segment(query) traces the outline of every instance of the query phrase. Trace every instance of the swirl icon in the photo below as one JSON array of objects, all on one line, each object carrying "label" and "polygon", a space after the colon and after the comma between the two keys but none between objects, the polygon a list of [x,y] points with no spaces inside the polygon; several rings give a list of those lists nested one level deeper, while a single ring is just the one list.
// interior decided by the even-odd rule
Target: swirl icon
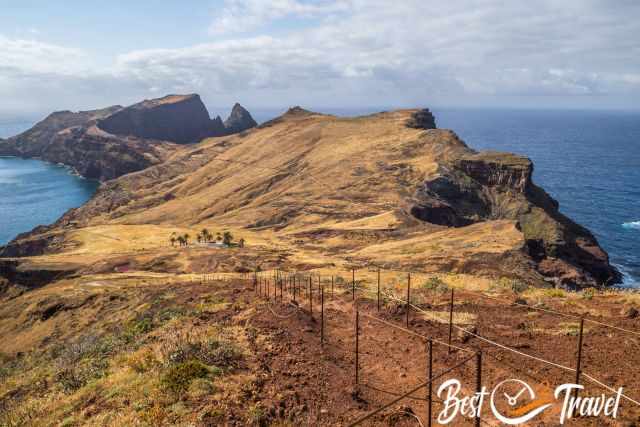
[{"label": "swirl icon", "polygon": [[509,379],[503,381],[496,386],[492,392],[490,405],[494,416],[500,421],[509,425],[517,425],[529,421],[552,405],[551,403],[544,404],[535,408],[523,415],[515,417],[510,417],[503,415],[497,407],[497,403],[504,398],[509,407],[514,408],[518,405],[519,401],[526,402],[530,402],[536,399],[536,395],[533,389],[528,384],[521,380],[515,379]]}]

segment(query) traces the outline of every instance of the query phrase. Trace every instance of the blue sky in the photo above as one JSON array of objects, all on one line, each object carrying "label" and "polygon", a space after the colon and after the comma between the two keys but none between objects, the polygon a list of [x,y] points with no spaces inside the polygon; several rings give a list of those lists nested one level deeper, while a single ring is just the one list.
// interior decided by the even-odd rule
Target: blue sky
[{"label": "blue sky", "polygon": [[467,0],[448,2],[425,0],[232,0],[179,2],[150,0],[97,2],[0,1],[0,114],[29,114],[61,109],[85,109],[133,102],[170,93],[199,93],[210,108],[226,108],[237,101],[250,108],[283,108],[298,104],[312,108],[346,108],[434,106],[637,109],[640,96],[640,2],[632,0],[553,0],[527,1]]}]

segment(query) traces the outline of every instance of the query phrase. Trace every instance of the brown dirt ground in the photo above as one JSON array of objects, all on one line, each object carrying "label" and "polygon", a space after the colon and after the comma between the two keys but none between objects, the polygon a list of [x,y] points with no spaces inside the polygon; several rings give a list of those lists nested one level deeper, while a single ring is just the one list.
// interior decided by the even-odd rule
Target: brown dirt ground
[{"label": "brown dirt ground", "polygon": [[[360,359],[360,386],[356,394],[354,375],[354,311],[349,289],[337,288],[333,299],[328,289],[325,301],[325,345],[320,344],[319,295],[314,283],[313,321],[309,315],[308,294],[303,290],[297,296],[299,310],[291,302],[292,295],[285,292],[282,303],[273,296],[273,285],[269,288],[270,300],[256,294],[245,284],[236,296],[258,300],[257,311],[250,321],[255,328],[271,333],[273,346],[260,352],[260,368],[266,377],[261,396],[274,415],[294,414],[296,425],[345,425],[395,397],[380,390],[401,393],[426,380],[426,345],[423,339],[374,320],[364,314],[374,315],[399,326],[404,326],[404,307],[388,303],[378,315],[375,301],[364,299],[358,301],[361,312]],[[460,292],[454,309],[478,315],[476,325],[478,334],[522,351],[571,367],[575,365],[577,337],[553,332],[559,327],[558,317],[550,314],[527,316],[525,308],[498,303],[492,300],[481,299],[471,292]],[[463,342],[454,331],[454,344],[468,349],[472,352],[455,351],[449,355],[446,346],[434,345],[434,374],[459,363],[479,349],[483,352],[483,384],[491,388],[503,379],[518,378],[530,384],[539,395],[549,396],[557,385],[574,381],[575,374],[522,357],[474,339]],[[583,370],[610,385],[623,386],[626,394],[637,399],[640,388],[640,376],[631,373],[640,362],[640,353],[636,352],[639,339],[589,324],[585,331]],[[426,405],[423,400],[405,399],[363,425],[418,425],[415,418],[399,415],[399,409],[409,408],[425,422]],[[411,313],[410,329],[424,336],[447,341],[447,325],[428,321]],[[476,365],[473,359],[436,382],[434,389],[445,379],[456,378],[461,380],[466,393],[475,389]],[[640,410],[622,400],[619,418],[627,422],[638,419]],[[554,408],[536,419],[536,425],[558,425],[559,410]],[[637,330],[640,320],[603,319],[619,326]],[[434,310],[447,310],[448,295],[433,295]],[[605,418],[571,420],[572,425],[606,425]],[[586,394],[597,395],[603,391],[587,383]],[[458,418],[451,425],[471,425],[473,420]],[[491,415],[482,420],[484,425],[500,425]],[[434,415],[442,409],[441,403],[434,403]],[[423,387],[414,396],[424,398],[426,392]],[[523,320],[535,324],[535,328],[523,325]],[[486,403],[483,414],[490,414]],[[284,403],[276,397],[286,396]]]}]

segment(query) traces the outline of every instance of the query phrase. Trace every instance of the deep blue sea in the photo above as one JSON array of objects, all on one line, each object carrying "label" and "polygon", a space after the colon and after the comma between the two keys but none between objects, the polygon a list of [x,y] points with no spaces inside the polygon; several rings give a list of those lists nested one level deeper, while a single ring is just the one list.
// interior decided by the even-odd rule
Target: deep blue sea
[{"label": "deep blue sea", "polygon": [[[4,157],[0,157],[0,244],[6,243],[19,233],[27,231],[40,224],[49,224],[55,221],[69,208],[80,206],[92,196],[97,188],[98,183],[84,179],[73,174],[68,168],[35,160]],[[0,137],[6,137],[20,132],[31,126],[33,123],[16,123],[0,124]]]},{"label": "deep blue sea", "polygon": [[[471,147],[478,150],[509,151],[528,156],[535,164],[534,181],[559,201],[561,211],[593,232],[625,277],[625,284],[640,286],[640,112],[542,110],[440,109],[434,111],[438,127],[452,129]],[[0,158],[0,244],[9,240],[19,232],[30,230],[33,226],[52,222],[69,208],[80,205],[94,193],[97,184],[71,175],[67,169],[33,160]],[[11,135],[29,127],[30,123],[3,123],[0,119],[0,137]],[[339,115],[353,115],[371,113],[382,109],[355,110],[318,110]],[[261,122],[280,114],[275,109],[253,112],[257,121]]]}]

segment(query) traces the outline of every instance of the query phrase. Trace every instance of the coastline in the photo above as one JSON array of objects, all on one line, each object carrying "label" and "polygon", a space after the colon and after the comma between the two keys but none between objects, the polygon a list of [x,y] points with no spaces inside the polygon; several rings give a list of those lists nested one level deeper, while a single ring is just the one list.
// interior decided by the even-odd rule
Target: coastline
[{"label": "coastline", "polygon": [[[49,222],[43,223],[36,223],[29,227],[18,230],[17,229],[11,230],[12,234],[11,236],[0,242],[0,248],[2,248],[12,241],[21,234],[27,233],[40,226],[50,226],[52,225],[61,218],[71,209],[80,207],[89,202],[96,193],[101,184],[100,181],[89,179],[83,176],[74,168],[68,165],[60,163],[52,162],[40,158],[32,157],[34,158],[15,156],[0,156],[0,159],[16,159],[28,161],[31,160],[36,161],[48,167],[55,167],[55,169],[64,169],[65,174],[88,184],[94,184],[95,188],[92,192],[91,196],[87,198],[80,204],[62,210],[54,219]],[[50,207],[53,200],[48,200],[42,203]],[[71,191],[66,187],[62,192],[67,193]],[[5,212],[0,213],[5,214]]]}]

